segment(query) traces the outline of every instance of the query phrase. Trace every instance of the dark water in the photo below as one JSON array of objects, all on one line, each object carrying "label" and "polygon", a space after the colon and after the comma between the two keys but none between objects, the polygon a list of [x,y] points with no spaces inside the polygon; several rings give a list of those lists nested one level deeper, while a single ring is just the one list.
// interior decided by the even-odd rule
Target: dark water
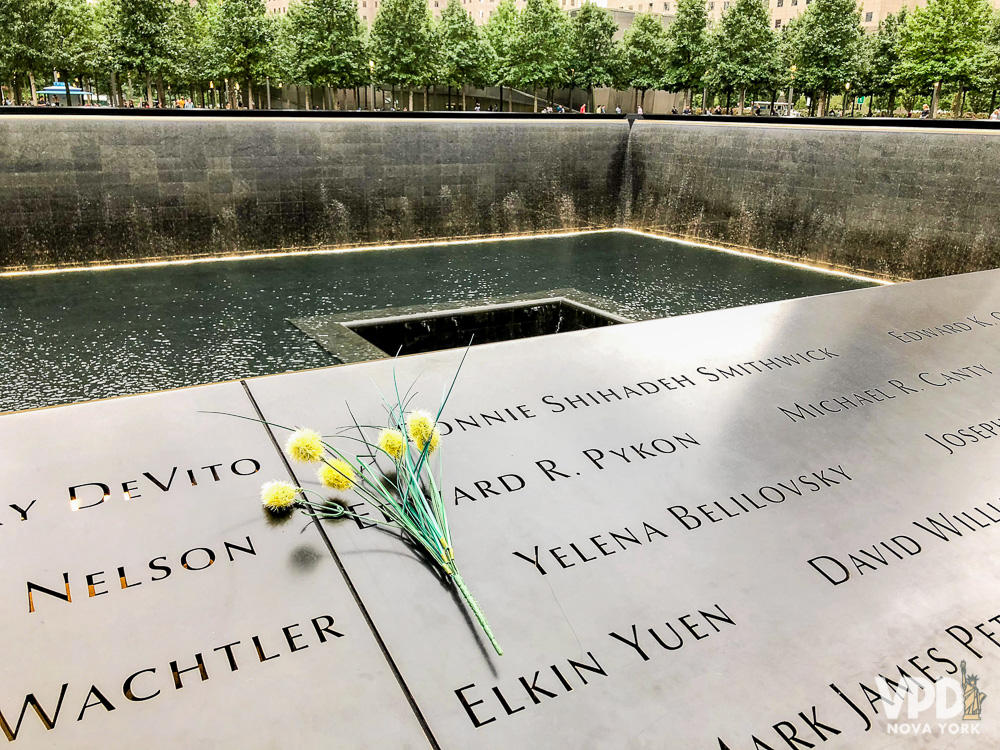
[{"label": "dark water", "polygon": [[331,356],[290,324],[286,318],[505,295],[568,287],[617,300],[632,317],[669,316],[859,288],[868,283],[625,233],[602,233],[582,236],[306,256],[0,279],[0,412],[323,366],[336,363]]}]

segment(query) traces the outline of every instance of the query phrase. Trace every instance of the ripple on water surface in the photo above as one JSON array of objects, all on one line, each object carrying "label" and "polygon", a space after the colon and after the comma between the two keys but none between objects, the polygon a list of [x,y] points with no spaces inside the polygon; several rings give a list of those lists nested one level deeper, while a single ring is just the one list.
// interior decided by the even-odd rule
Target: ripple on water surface
[{"label": "ripple on water surface", "polygon": [[290,257],[8,278],[0,280],[0,370],[3,374],[0,412],[325,366],[336,361],[286,320],[290,318],[508,295],[568,287],[610,298],[638,317],[676,315],[865,287],[865,282],[626,233],[601,233],[581,236]]}]

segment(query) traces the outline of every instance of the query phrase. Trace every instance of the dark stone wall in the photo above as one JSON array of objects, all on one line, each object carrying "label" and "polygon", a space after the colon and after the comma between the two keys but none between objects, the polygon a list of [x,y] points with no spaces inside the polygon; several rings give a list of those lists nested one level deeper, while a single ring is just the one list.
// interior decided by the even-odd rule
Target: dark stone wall
[{"label": "dark stone wall", "polygon": [[307,246],[361,244],[613,226],[616,221],[629,128],[625,121],[506,120],[323,119],[79,117],[65,116],[0,116],[0,269],[255,251]]},{"label": "dark stone wall", "polygon": [[796,127],[718,123],[637,121],[632,130],[630,148],[632,184],[628,226],[751,248],[804,260],[904,278],[923,278],[1000,266],[1000,227],[997,204],[1000,199],[1000,132],[820,127]]},{"label": "dark stone wall", "polygon": [[276,249],[425,240],[621,226],[749,248],[786,257],[896,277],[921,278],[1000,266],[1000,227],[995,206],[1000,195],[1000,130],[852,127],[696,119],[626,121],[567,117],[511,119],[356,117],[82,116],[67,112],[60,115],[0,115],[0,269],[266,251]]}]

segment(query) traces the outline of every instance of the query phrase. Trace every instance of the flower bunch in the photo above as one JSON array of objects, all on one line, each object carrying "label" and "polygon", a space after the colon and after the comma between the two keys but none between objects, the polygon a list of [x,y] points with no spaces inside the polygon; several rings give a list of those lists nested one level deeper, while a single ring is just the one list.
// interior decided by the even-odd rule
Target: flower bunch
[{"label": "flower bunch", "polygon": [[269,482],[262,487],[261,496],[264,507],[274,513],[285,513],[296,507],[316,519],[361,518],[345,508],[344,495],[354,493],[380,512],[385,521],[366,516],[364,520],[398,530],[423,548],[454,584],[498,654],[503,653],[479,605],[467,587],[459,571],[439,483],[431,469],[429,458],[440,450],[441,436],[437,423],[457,378],[457,371],[436,415],[424,411],[408,410],[409,396],[401,397],[397,385],[394,403],[383,400],[388,416],[388,426],[380,430],[376,438],[369,437],[377,428],[356,423],[341,432],[336,438],[353,442],[360,449],[355,452],[345,452],[311,429],[293,429],[285,445],[286,453],[298,464],[318,465],[317,478],[322,486],[333,491],[334,498],[284,482]]}]

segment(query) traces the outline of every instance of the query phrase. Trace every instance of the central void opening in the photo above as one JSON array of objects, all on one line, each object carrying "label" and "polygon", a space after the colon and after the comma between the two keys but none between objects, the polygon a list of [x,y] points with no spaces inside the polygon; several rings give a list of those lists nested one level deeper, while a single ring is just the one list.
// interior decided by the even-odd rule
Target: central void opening
[{"label": "central void opening", "polygon": [[564,298],[553,298],[528,302],[500,304],[348,322],[342,324],[388,355],[418,353],[463,347],[471,342],[477,345],[608,326],[630,321],[606,311],[586,306]]}]

